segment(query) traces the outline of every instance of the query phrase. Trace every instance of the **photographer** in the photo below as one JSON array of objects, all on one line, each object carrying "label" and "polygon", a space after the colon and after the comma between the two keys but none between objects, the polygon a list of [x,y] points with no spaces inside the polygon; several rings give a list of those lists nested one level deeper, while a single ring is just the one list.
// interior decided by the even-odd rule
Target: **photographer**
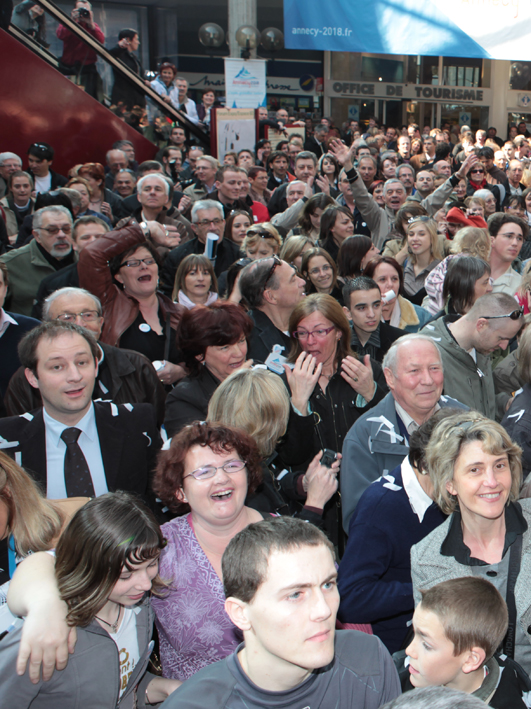
[{"label": "photographer", "polygon": [[11,17],[11,22],[20,29],[35,39],[40,44],[45,47],[49,47],[45,40],[45,17],[43,8],[39,5],[34,3],[33,0],[24,0],[16,6]]},{"label": "photographer", "polygon": [[[96,68],[97,54],[85,41],[60,24],[56,31],[56,35],[63,43],[63,54],[61,58],[61,71],[67,75],[76,75],[76,83],[84,88],[87,94],[98,100],[101,92],[101,79]],[[94,22],[92,7],[88,0],[77,0],[74,8],[71,13],[71,19],[102,44],[106,40],[100,27]]]}]

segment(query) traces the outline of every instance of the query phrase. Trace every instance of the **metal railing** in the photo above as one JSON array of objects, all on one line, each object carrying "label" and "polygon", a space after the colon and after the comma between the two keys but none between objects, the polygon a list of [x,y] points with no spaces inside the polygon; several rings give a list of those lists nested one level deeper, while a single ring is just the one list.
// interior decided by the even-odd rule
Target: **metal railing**
[{"label": "metal railing", "polygon": [[[103,59],[144,93],[160,110],[163,114],[178,122],[199,140],[204,145],[208,147],[210,143],[209,135],[190,120],[187,114],[175,108],[164,101],[160,95],[145,83],[144,79],[134,72],[120,60],[111,55],[107,49],[80,25],[73,20],[50,0],[36,0],[36,4],[40,5],[55,19],[84,41],[88,45]],[[56,57],[45,49],[29,35],[19,29],[11,23],[9,32],[15,37],[29,46],[45,60],[57,68],[59,63]]]}]

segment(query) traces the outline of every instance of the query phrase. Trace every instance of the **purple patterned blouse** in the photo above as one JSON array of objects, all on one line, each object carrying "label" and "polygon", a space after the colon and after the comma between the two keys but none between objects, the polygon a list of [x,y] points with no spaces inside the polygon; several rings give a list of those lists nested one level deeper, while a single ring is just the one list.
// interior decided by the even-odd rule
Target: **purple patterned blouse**
[{"label": "purple patterned blouse", "polygon": [[164,677],[185,680],[191,677],[200,669],[226,657],[234,651],[243,638],[240,630],[233,625],[224,609],[225,597],[221,581],[201,547],[192,528],[190,514],[175,519],[163,525],[162,530],[168,543],[161,556],[159,573],[162,579],[169,582],[169,591],[163,598],[152,596],[152,604],[156,614],[156,624],[159,632],[161,661]]}]

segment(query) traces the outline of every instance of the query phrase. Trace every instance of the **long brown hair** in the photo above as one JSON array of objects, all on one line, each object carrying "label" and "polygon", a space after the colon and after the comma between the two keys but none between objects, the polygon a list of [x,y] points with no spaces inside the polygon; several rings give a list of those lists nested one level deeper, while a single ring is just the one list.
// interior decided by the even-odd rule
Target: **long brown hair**
[{"label": "long brown hair", "polygon": [[[55,571],[60,595],[68,607],[67,621],[69,625],[87,626],[105,604],[124,567],[133,570],[135,565],[151,559],[157,559],[166,543],[159,526],[152,512],[132,494],[119,491],[112,493],[107,493],[91,500],[77,511],[61,536],[57,545]],[[156,592],[165,586],[157,573],[151,588]]]},{"label": "long brown hair", "polygon": [[319,312],[335,326],[343,334],[338,342],[336,355],[341,359],[347,356],[358,357],[350,347],[351,333],[349,322],[342,308],[337,301],[330,295],[317,293],[306,297],[296,305],[290,317],[289,324],[289,331],[292,338],[292,347],[289,356],[288,362],[295,362],[302,350],[299,340],[294,338],[293,334],[296,330],[301,320],[315,312]]},{"label": "long brown hair", "polygon": [[0,538],[13,535],[16,550],[19,555],[24,556],[30,552],[45,551],[53,547],[53,541],[60,531],[63,523],[63,516],[59,508],[45,498],[35,482],[27,473],[8,456],[0,450],[0,502],[4,503],[8,510],[8,516],[7,527],[4,535],[0,533]]}]

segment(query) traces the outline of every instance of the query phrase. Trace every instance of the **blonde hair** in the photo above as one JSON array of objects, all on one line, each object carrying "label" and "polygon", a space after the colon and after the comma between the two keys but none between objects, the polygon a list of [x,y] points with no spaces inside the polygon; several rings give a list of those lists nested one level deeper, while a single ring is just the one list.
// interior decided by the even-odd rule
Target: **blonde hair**
[{"label": "blonde hair", "polygon": [[313,249],[314,243],[309,237],[302,235],[293,235],[285,241],[280,252],[280,258],[290,264],[303,253],[304,248],[308,245]]},{"label": "blonde hair", "polygon": [[7,536],[13,535],[16,550],[19,555],[24,556],[31,552],[46,551],[53,547],[54,540],[60,532],[64,521],[63,514],[53,503],[46,499],[32,478],[6,454],[0,451],[0,499],[8,508]]},{"label": "blonde hair", "polygon": [[274,254],[278,254],[282,246],[282,240],[280,235],[276,228],[271,223],[265,222],[248,228],[240,248],[240,251],[244,253],[247,249],[256,246],[263,239],[273,248]]},{"label": "blonde hair", "polygon": [[207,418],[209,422],[232,426],[244,430],[256,442],[261,456],[267,458],[273,453],[278,441],[284,434],[287,428],[290,408],[290,399],[285,385],[280,377],[265,369],[240,369],[232,374],[219,385],[209,403]]},{"label": "blonde hair", "polygon": [[[430,236],[430,247],[432,258],[441,260],[444,257],[440,250],[439,237],[437,231],[437,224],[434,219],[426,219],[421,217],[409,223],[406,227],[406,239],[409,235],[410,229],[416,225],[420,224],[424,225]],[[415,254],[409,254],[408,258],[414,265],[417,260]]]},{"label": "blonde hair", "polygon": [[440,422],[432,433],[425,455],[427,467],[433,485],[435,502],[445,514],[451,514],[457,509],[458,498],[450,494],[446,485],[453,480],[455,466],[464,446],[477,441],[481,442],[483,450],[490,455],[507,455],[512,479],[509,501],[517,500],[522,480],[521,448],[513,442],[504,428],[499,424],[475,411],[469,411],[452,416]]},{"label": "blonde hair", "polygon": [[461,253],[465,253],[479,258],[487,262],[489,261],[491,248],[491,239],[487,229],[483,229],[478,227],[465,227],[458,231],[451,243],[450,252],[454,254]]}]

